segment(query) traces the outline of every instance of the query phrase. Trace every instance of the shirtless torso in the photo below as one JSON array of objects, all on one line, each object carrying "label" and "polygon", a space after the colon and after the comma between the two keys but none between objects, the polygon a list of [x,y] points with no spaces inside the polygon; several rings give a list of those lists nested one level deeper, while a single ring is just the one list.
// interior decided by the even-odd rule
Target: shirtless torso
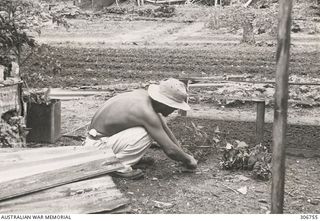
[{"label": "shirtless torso", "polygon": [[[116,96],[110,99],[97,111],[92,120],[89,129],[94,129],[105,136],[111,136],[119,132],[132,127],[141,126],[145,128],[149,134],[163,149],[168,156],[174,160],[181,161],[191,168],[195,168],[198,162],[190,155],[185,153],[177,143],[168,134],[163,127],[163,123],[152,105],[152,101],[146,90],[135,90],[135,91],[124,93]],[[167,114],[169,114],[174,110],[168,107]],[[166,112],[165,111],[162,107],[162,112]]]},{"label": "shirtless torso", "polygon": [[139,126],[143,126],[144,120],[143,118],[147,118],[151,116],[142,116],[145,114],[151,115],[156,113],[152,110],[151,101],[146,91],[142,90],[137,90],[135,91],[121,94],[114,97],[108,100],[96,113],[93,118],[91,122],[90,129],[94,128],[100,133],[106,136],[111,136],[121,131],[132,127]]}]

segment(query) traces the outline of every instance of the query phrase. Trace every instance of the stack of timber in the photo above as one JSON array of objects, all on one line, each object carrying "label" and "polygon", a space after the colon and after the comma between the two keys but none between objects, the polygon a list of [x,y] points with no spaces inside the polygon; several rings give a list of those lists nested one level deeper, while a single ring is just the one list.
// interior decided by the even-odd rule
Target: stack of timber
[{"label": "stack of timber", "polygon": [[0,214],[22,213],[27,214],[39,213],[56,214],[71,214],[124,212],[129,200],[125,198],[116,187],[111,177],[106,174],[124,168],[115,157],[111,150],[100,150],[93,148],[86,148],[79,146],[70,146],[66,147],[44,148],[5,153],[0,154],[0,195]]}]

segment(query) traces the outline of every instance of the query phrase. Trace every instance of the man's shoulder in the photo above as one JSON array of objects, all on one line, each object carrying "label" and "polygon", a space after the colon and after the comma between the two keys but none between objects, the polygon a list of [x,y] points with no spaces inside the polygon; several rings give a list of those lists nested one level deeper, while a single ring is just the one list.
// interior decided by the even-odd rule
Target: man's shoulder
[{"label": "man's shoulder", "polygon": [[142,107],[140,108],[140,112],[138,113],[139,117],[144,123],[149,125],[152,124],[157,124],[159,123],[159,119],[157,114],[152,107],[152,106],[153,105],[149,104],[144,107]]},{"label": "man's shoulder", "polygon": [[150,97],[146,94],[147,95],[142,95],[141,99],[139,99],[135,100],[134,104],[131,105],[135,106],[131,108],[134,110],[135,110],[136,114],[141,118],[147,120],[151,120],[151,119],[156,117],[156,115],[157,115],[152,106]]}]

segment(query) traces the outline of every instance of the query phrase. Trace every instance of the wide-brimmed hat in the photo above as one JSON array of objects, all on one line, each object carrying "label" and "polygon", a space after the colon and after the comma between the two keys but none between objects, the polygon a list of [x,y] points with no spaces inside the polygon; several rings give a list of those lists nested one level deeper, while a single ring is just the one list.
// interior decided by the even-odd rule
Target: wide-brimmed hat
[{"label": "wide-brimmed hat", "polygon": [[148,89],[148,93],[149,95],[152,99],[171,107],[178,109],[186,110],[190,110],[190,107],[185,101],[187,97],[187,92],[184,83],[178,80],[173,78],[169,78],[169,79],[162,81],[161,80],[159,85],[151,84]]}]

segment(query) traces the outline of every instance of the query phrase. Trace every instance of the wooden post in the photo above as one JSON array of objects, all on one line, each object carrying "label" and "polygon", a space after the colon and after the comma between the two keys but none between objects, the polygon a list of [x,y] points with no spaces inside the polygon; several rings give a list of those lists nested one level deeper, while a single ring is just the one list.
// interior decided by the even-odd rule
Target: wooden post
[{"label": "wooden post", "polygon": [[265,112],[265,101],[257,101],[256,103],[257,107],[256,124],[256,130],[257,144],[259,144],[263,142],[264,130]]},{"label": "wooden post", "polygon": [[25,106],[23,100],[23,83],[19,83],[18,86],[18,101],[19,107],[18,111],[19,115],[25,117],[26,112],[25,110]]},{"label": "wooden post", "polygon": [[[189,80],[180,80],[186,85],[187,93],[189,92]],[[187,116],[187,111],[181,110],[179,110],[179,114],[182,116]],[[188,103],[188,98],[187,96],[186,102]]]},{"label": "wooden post", "polygon": [[271,213],[283,213],[284,192],[285,174],[285,153],[287,121],[288,90],[288,79],[289,73],[288,73],[290,50],[291,10],[292,12],[292,0],[281,0],[280,3],[279,19],[278,32],[277,60],[276,73],[275,104],[274,111],[273,136],[272,170],[271,206]]}]

